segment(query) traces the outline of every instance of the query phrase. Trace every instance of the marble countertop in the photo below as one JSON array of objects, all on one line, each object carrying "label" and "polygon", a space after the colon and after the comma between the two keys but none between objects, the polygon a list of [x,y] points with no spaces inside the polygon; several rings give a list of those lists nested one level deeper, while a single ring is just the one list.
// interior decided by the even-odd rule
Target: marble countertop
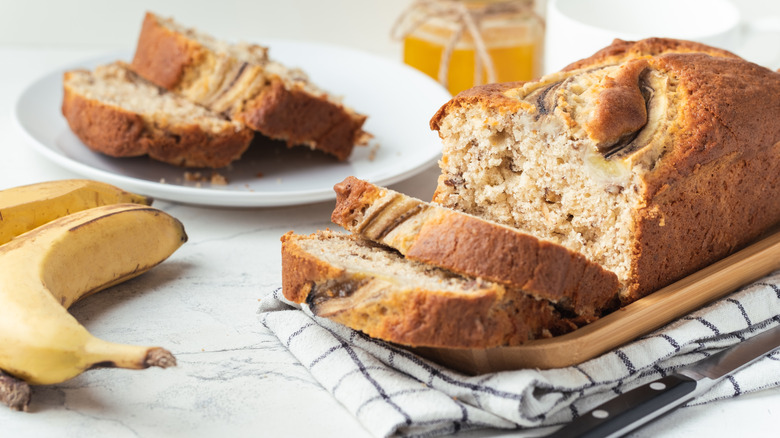
[{"label": "marble countertop", "polygon": [[[273,436],[370,436],[259,322],[257,313],[260,297],[280,285],[280,236],[291,229],[303,234],[328,226],[332,202],[280,208],[204,208],[159,201],[155,205],[182,220],[190,240],[166,262],[140,277],[100,293],[75,305],[71,311],[94,335],[118,342],[163,346],[177,355],[177,368],[136,371],[109,369],[92,370],[59,385],[34,387],[29,414],[0,409],[0,428],[3,436],[28,437],[210,437],[220,435],[234,437]],[[43,159],[25,143],[12,118],[13,104],[27,83],[44,72],[99,54],[93,50],[0,47],[0,58],[9,66],[0,75],[0,188],[54,179],[80,177]],[[780,411],[780,388],[697,407],[681,409],[637,432],[635,436],[673,437],[757,435],[761,431],[776,429]],[[392,188],[423,198],[431,198],[438,169],[431,168]],[[481,431],[473,436],[502,436],[501,431]]]}]

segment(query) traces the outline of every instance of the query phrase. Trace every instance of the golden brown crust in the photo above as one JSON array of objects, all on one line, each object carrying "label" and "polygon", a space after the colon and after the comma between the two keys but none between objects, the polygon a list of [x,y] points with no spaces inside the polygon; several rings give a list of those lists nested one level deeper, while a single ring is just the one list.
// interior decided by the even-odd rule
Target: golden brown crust
[{"label": "golden brown crust", "polygon": [[376,186],[353,176],[349,176],[333,187],[336,194],[336,204],[331,215],[331,221],[348,229],[357,224],[357,215],[362,215],[366,209],[362,206],[369,206],[381,196],[381,190]]},{"label": "golden brown crust", "polygon": [[738,58],[738,56],[730,52],[703,44],[689,41],[665,38],[650,38],[633,42],[615,39],[612,44],[597,52],[591,56],[575,62],[563,68],[562,71],[569,71],[584,68],[589,68],[606,65],[613,65],[633,59],[655,56],[666,53],[704,53],[718,57]]},{"label": "golden brown crust", "polygon": [[330,154],[341,160],[346,160],[351,153],[354,145],[360,143],[364,134],[361,128],[366,119],[366,116],[345,111],[343,107],[335,104],[322,97],[314,96],[301,89],[288,89],[280,79],[273,79],[268,87],[258,96],[247,104],[243,112],[235,118],[269,137],[285,140],[289,146],[300,144],[314,144],[316,149]]},{"label": "golden brown crust", "polygon": [[62,112],[72,131],[91,150],[115,157],[133,157],[147,155],[154,159],[178,166],[222,168],[239,157],[248,148],[254,133],[248,129],[235,130],[231,129],[216,133],[207,132],[196,124],[173,125],[163,122],[159,123],[162,128],[138,114],[111,104],[88,98],[71,89],[67,84],[70,73],[66,72],[64,76],[64,94],[62,106]]},{"label": "golden brown crust", "polygon": [[293,302],[300,303],[305,302],[315,280],[325,278],[341,278],[345,271],[314,259],[295,244],[296,235],[291,231],[281,237],[282,247],[282,288],[285,298]]},{"label": "golden brown crust", "polygon": [[747,244],[780,220],[780,160],[780,84],[780,74],[737,59],[712,57],[700,54],[669,54],[658,57],[657,66],[673,73],[679,80],[680,94],[687,96],[678,119],[681,127],[672,138],[673,148],[644,178],[647,185],[646,207],[638,212],[634,268],[636,275],[631,296],[635,299],[718,260]]},{"label": "golden brown crust", "polygon": [[436,265],[461,274],[483,278],[519,288],[527,293],[556,303],[589,321],[597,319],[601,314],[613,309],[617,303],[618,281],[614,274],[591,262],[581,255],[556,244],[539,240],[535,237],[482,221],[474,217],[451,213],[438,222],[428,223],[420,232],[406,255],[412,259]]},{"label": "golden brown crust", "polygon": [[[140,156],[145,154],[145,150],[138,140],[145,129],[143,121],[140,115],[128,112],[115,107],[109,107],[94,100],[85,98],[79,94],[71,91],[69,87],[65,86],[62,107],[62,112],[74,134],[78,137],[91,149],[116,157],[125,156],[125,157]],[[65,73],[64,78],[67,83],[69,77],[69,73]],[[110,126],[114,129],[105,129]]]},{"label": "golden brown crust", "polygon": [[[505,334],[513,330],[509,320],[496,312],[494,307],[497,297],[489,293],[483,293],[471,295],[442,295],[435,291],[420,289],[408,289],[389,293],[380,300],[350,302],[349,307],[341,307],[336,310],[315,306],[311,307],[314,314],[325,317],[379,339],[410,346],[432,346],[456,348],[482,348],[483,346],[500,345],[504,343]],[[519,344],[528,339],[529,335],[518,333]]]},{"label": "golden brown crust", "polygon": [[179,84],[184,76],[185,70],[199,59],[202,48],[197,44],[165,27],[160,25],[157,18],[154,14],[146,12],[141,31],[132,63],[132,69],[143,77],[166,89],[170,90]]},{"label": "golden brown crust", "polygon": [[[379,187],[354,177],[349,177],[334,187],[337,194],[337,203],[330,220],[353,232],[361,233],[368,238],[373,239],[369,232],[372,222],[385,219],[381,216],[393,216],[392,226],[399,230],[404,221],[415,216],[403,215],[397,218],[391,208],[377,204],[386,200],[382,195],[387,193],[399,202],[410,202],[428,209],[422,227],[403,229],[403,236],[395,236],[391,239],[381,237],[377,241],[392,246],[408,258],[443,268],[463,275],[482,278],[522,290],[526,293],[558,304],[589,321],[597,319],[603,312],[611,310],[616,305],[619,286],[617,276],[581,255],[554,243],[543,241],[531,235],[466,214],[417,200]],[[365,218],[369,211],[374,217]]]},{"label": "golden brown crust", "polygon": [[[638,41],[624,41],[616,38],[611,45],[597,52],[592,56],[573,63],[564,68],[563,72],[586,68],[592,68],[607,65],[613,65],[635,59],[652,57],[667,53],[705,53],[715,57],[740,58],[730,52],[694,42],[663,38],[650,38]],[[505,92],[522,87],[526,82],[510,82],[504,83],[482,85],[463,91],[446,103],[435,113],[430,122],[431,130],[438,130],[442,118],[454,107],[461,106],[488,105],[501,111],[512,112],[520,110],[524,108],[519,100],[507,96]]]},{"label": "golden brown crust", "polygon": [[[252,88],[236,96],[236,100],[225,114],[266,136],[287,142],[288,146],[305,145],[332,155],[341,160],[347,160],[355,145],[364,145],[371,136],[361,129],[367,117],[321,95],[312,94],[298,84],[272,77],[259,90]],[[185,94],[191,80],[190,73],[202,68],[208,69],[218,54],[188,36],[165,26],[157,16],[147,12],[131,67],[141,76],[161,87]],[[197,102],[209,106],[213,102]],[[241,61],[236,60],[235,64],[242,65]],[[257,66],[258,71],[262,71],[263,67]]]},{"label": "golden brown crust", "polygon": [[431,130],[439,130],[442,118],[455,107],[460,106],[470,106],[484,104],[488,104],[507,112],[512,112],[520,110],[523,106],[518,100],[506,96],[504,92],[521,87],[525,82],[519,82],[497,83],[477,86],[463,91],[459,93],[452,99],[446,103],[434,114],[429,123]]},{"label": "golden brown crust", "polygon": [[[427,289],[404,284],[400,281],[391,282],[335,267],[302,249],[296,242],[301,239],[328,239],[328,233],[322,232],[308,236],[295,235],[291,231],[282,238],[283,293],[287,299],[300,303],[307,303],[314,314],[327,318],[380,339],[405,345],[456,348],[486,348],[505,345],[519,345],[530,340],[561,334],[577,328],[573,322],[561,317],[548,303],[487,283],[466,293],[459,293]],[[391,278],[394,274],[393,266],[388,266],[386,276]]]},{"label": "golden brown crust", "polygon": [[[386,302],[371,302],[352,304],[348,309],[332,314],[317,313],[317,307],[313,309],[314,313],[365,333],[373,337],[395,343],[414,347],[467,348],[487,348],[521,345],[531,340],[545,338],[566,333],[577,327],[558,316],[548,303],[521,296],[505,303],[497,302],[496,297],[487,294],[448,296],[440,294],[436,291],[420,290],[412,290],[396,294]],[[365,315],[380,315],[385,312],[381,318],[369,319]]]}]

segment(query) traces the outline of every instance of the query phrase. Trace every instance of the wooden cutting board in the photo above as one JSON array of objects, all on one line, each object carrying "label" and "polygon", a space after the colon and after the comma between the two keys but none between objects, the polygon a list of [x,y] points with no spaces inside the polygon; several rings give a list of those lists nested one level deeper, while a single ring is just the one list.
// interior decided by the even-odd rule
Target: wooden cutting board
[{"label": "wooden cutting board", "polygon": [[780,230],[776,230],[773,234],[726,258],[575,331],[558,337],[533,341],[518,347],[505,347],[480,349],[414,348],[416,353],[433,361],[464,373],[473,374],[528,368],[550,369],[569,366],[581,363],[618,347],[663,326],[780,268]]}]

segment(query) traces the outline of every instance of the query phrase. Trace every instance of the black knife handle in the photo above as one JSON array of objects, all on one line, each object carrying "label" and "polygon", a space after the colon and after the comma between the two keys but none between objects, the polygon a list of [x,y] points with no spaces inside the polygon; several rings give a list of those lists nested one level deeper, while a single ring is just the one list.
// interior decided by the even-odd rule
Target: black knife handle
[{"label": "black knife handle", "polygon": [[620,436],[629,432],[688,400],[686,396],[692,393],[696,388],[696,381],[687,377],[679,375],[669,375],[626,392],[575,419],[570,423],[549,436],[556,438],[571,438],[575,437],[588,438],[602,438],[612,436]]}]

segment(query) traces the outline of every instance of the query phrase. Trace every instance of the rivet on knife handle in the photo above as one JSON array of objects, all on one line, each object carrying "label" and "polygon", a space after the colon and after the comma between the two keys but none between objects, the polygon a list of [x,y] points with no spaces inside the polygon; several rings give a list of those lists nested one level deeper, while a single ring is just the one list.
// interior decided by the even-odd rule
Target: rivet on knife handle
[{"label": "rivet on knife handle", "polygon": [[576,437],[589,438],[619,436],[671,410],[675,407],[691,399],[697,385],[696,381],[684,376],[670,375],[638,387],[622,395],[599,406],[595,409],[579,417],[561,429],[554,433],[549,437],[562,438]]}]

